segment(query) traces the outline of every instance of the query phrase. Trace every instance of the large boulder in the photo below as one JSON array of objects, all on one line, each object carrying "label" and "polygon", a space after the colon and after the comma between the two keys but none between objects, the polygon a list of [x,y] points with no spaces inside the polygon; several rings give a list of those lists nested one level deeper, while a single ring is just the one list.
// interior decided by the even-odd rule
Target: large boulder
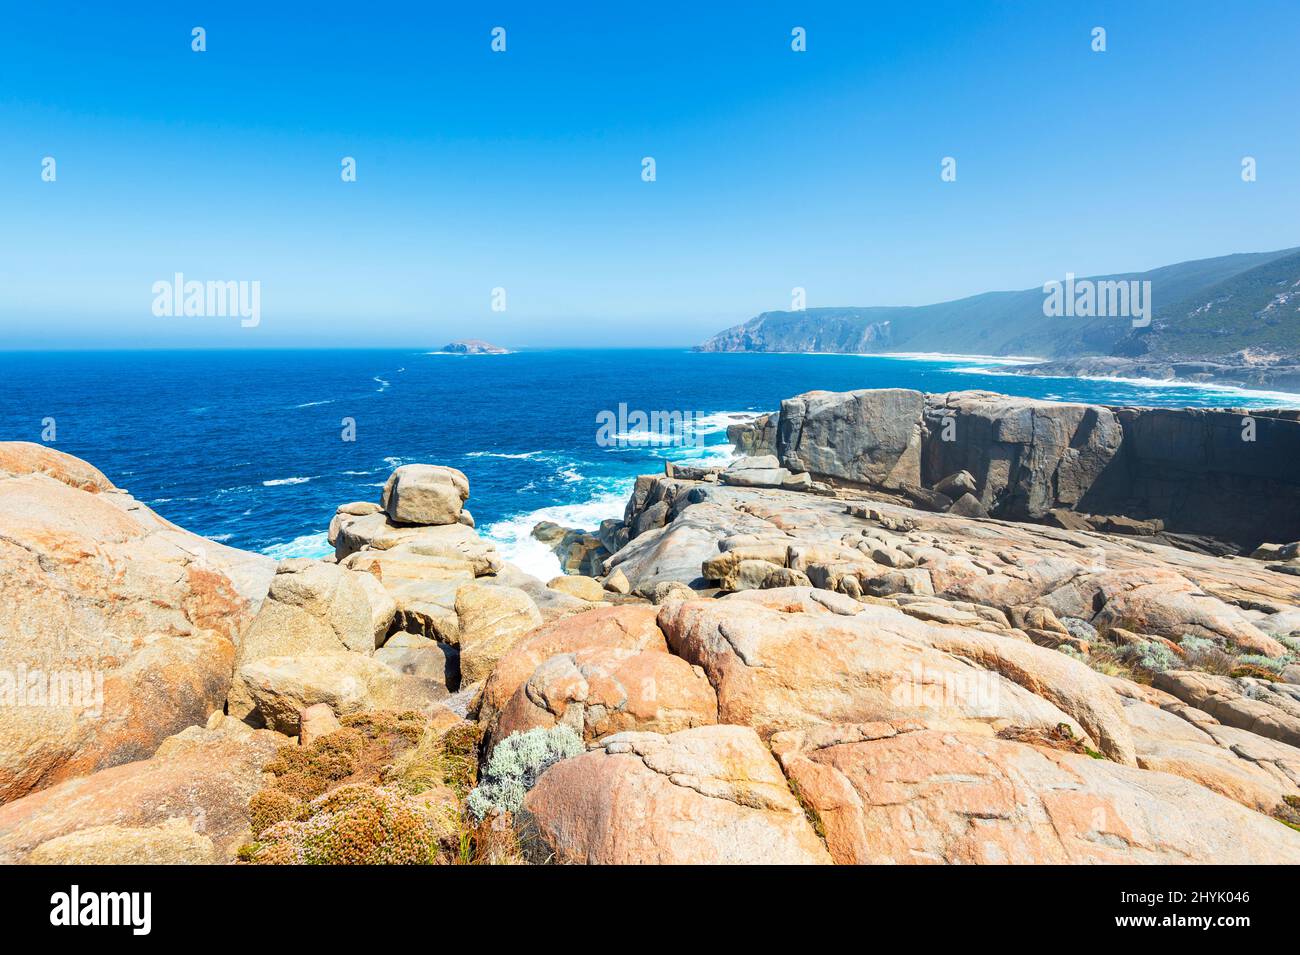
[{"label": "large boulder", "polygon": [[1236,678],[1187,670],[1171,670],[1156,674],[1153,685],[1188,704],[1213,716],[1218,722],[1300,748],[1300,687],[1250,678]]},{"label": "large boulder", "polygon": [[1103,481],[1123,442],[1124,430],[1117,413],[1106,407],[1012,397],[988,392],[971,391],[928,396],[924,415],[929,436],[925,443],[924,475],[933,482],[959,471],[967,471],[979,488],[978,499],[985,510],[999,517],[1041,519],[1056,506],[1083,507],[1092,495],[1106,490]]},{"label": "large boulder", "polygon": [[833,859],[840,864],[919,863],[1295,864],[1300,861],[1300,834],[1188,780],[1043,746],[974,734],[932,730],[913,723],[879,723],[817,727],[773,737],[773,749],[807,807],[819,820]]},{"label": "large boulder", "polygon": [[257,715],[269,728],[291,735],[299,734],[301,711],[324,702],[339,716],[366,710],[383,709],[431,711],[448,693],[443,681],[402,674],[393,668],[364,655],[346,653],[320,656],[275,656],[262,658],[240,667],[239,677],[254,705]]},{"label": "large boulder", "polygon": [[455,609],[459,625],[457,639],[460,650],[461,684],[468,685],[486,679],[501,658],[519,640],[543,622],[535,602],[522,590],[515,587],[468,584],[456,590]]},{"label": "large boulder", "polygon": [[791,471],[781,466],[775,454],[736,458],[719,476],[719,481],[726,485],[745,487],[772,488],[781,486],[792,479]]},{"label": "large boulder", "polygon": [[726,428],[726,435],[729,442],[735,446],[736,453],[747,456],[776,454],[777,414],[762,414],[751,420],[729,424]]},{"label": "large boulder", "polygon": [[[1259,812],[1271,814],[1284,804],[1287,798],[1300,798],[1300,749],[1247,734],[1248,740],[1221,740],[1227,727],[1213,725],[1213,718],[1206,715],[1206,725],[1202,726],[1159,706],[1133,699],[1125,699],[1125,715],[1133,732],[1139,766],[1188,779]],[[1272,746],[1273,752],[1258,752]]]},{"label": "large boulder", "polygon": [[593,751],[559,762],[546,770],[524,800],[524,816],[545,850],[558,860],[603,864],[824,864],[830,859],[768,750],[750,728],[735,726],[703,726],[667,735],[633,732],[606,737]]},{"label": "large boulder", "polygon": [[589,741],[614,733],[633,730],[667,733],[717,722],[717,697],[702,670],[669,653],[653,650],[640,651],[596,646],[551,657],[540,665],[506,704],[492,736],[496,740],[537,727],[548,728],[562,722]]},{"label": "large boulder", "polygon": [[97,470],[74,458],[35,444],[0,443],[0,710],[0,803],[68,778],[151,755],[162,739],[206,718],[223,704],[230,685],[237,641],[250,622],[274,562],[245,554],[178,529],[109,483]]},{"label": "large boulder", "polygon": [[[336,560],[341,563],[361,550],[388,551],[395,557],[400,550],[413,558],[440,558],[455,562],[468,562],[475,575],[495,573],[503,563],[493,545],[479,537],[473,528],[463,523],[455,523],[433,526],[396,524],[384,512],[358,516],[337,513],[332,521],[329,539],[334,548]],[[375,572],[372,564],[363,565],[354,561],[349,564],[359,570],[365,569]],[[435,561],[423,561],[430,568],[438,566]],[[425,572],[416,567],[411,572]],[[401,573],[395,567],[393,573]]]},{"label": "large boulder", "polygon": [[719,721],[751,726],[765,737],[779,731],[822,723],[854,722],[919,716],[956,729],[1025,727],[1052,730],[1064,723],[1076,737],[1100,747],[1077,720],[1054,703],[1002,675],[926,644],[927,625],[890,608],[874,607],[850,618],[830,613],[787,613],[768,609],[755,601],[688,601],[664,605],[657,619],[672,651],[704,669],[718,693]]},{"label": "large boulder", "polygon": [[209,837],[194,830],[192,823],[187,819],[171,818],[158,825],[137,827],[97,826],[79,830],[50,840],[36,847],[25,860],[28,865],[200,865],[218,863],[216,848]]},{"label": "large boulder", "polygon": [[1104,634],[1116,628],[1165,637],[1177,641],[1188,635],[1210,639],[1241,651],[1275,657],[1285,655],[1286,647],[1257,628],[1240,610],[1204,592],[1189,580],[1171,572],[1155,575],[1127,575],[1122,589],[1115,593],[1092,619],[1092,623]]},{"label": "large boulder", "polygon": [[[373,652],[377,644],[377,628],[372,601],[360,579],[361,575],[332,563],[302,558],[293,558],[279,563],[265,600],[240,643],[236,660],[237,669],[266,657],[315,656]],[[240,718],[248,717],[254,711],[254,701],[238,671],[230,688],[227,713]]]},{"label": "large boulder", "polygon": [[794,472],[809,472],[816,478],[855,484],[896,487],[904,483],[921,484],[922,425],[925,397],[921,392],[902,389],[877,389],[838,393],[816,391],[782,401],[777,437],[777,453],[783,466]]},{"label": "large boulder", "polygon": [[604,600],[605,592],[600,582],[590,577],[579,575],[561,575],[550,580],[547,585],[551,589],[588,602],[600,602]]},{"label": "large boulder", "polygon": [[640,534],[606,561],[606,573],[612,573],[615,568],[622,570],[634,591],[649,595],[658,584],[675,581],[687,585],[703,587],[708,583],[701,575],[701,565],[719,554],[718,541],[748,529],[771,529],[763,522],[748,518],[723,502],[714,501],[705,496],[695,503],[689,503],[678,512],[669,525]]},{"label": "large boulder", "polygon": [[214,861],[233,862],[236,849],[249,837],[249,800],[262,785],[262,767],[287,740],[277,733],[252,729],[233,719],[216,717],[209,728],[195,726],[165,740],[151,756],[63,782],[0,807],[0,863],[37,862],[93,862],[118,864],[150,861],[199,862],[209,843]]},{"label": "large boulder", "polygon": [[629,605],[594,609],[555,621],[538,628],[516,643],[501,656],[484,686],[479,719],[490,727],[508,702],[543,662],[557,655],[571,653],[593,647],[639,651],[647,650],[667,653],[667,644],[656,623],[657,607],[643,605]]},{"label": "large boulder", "polygon": [[456,524],[459,520],[463,506],[469,495],[469,483],[463,472],[450,467],[422,464],[412,464],[397,467],[389,477],[383,490],[381,505],[392,521],[401,524],[436,525]]},{"label": "large boulder", "polygon": [[459,672],[458,654],[453,646],[416,634],[403,632],[395,634],[373,655],[373,659],[400,673],[435,681],[449,687],[457,684]]}]

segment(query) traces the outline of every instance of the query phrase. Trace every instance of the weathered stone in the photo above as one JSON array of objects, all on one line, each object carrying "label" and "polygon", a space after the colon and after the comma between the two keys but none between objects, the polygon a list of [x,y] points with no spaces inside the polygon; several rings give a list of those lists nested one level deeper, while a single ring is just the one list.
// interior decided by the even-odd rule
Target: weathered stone
[{"label": "weathered stone", "polygon": [[631,605],[595,609],[545,625],[512,646],[501,658],[484,686],[479,719],[490,726],[509,700],[543,662],[552,657],[595,647],[633,651],[667,652],[666,642],[656,623],[657,611],[656,607]]},{"label": "weathered stone", "polygon": [[341,724],[331,706],[326,703],[316,703],[301,710],[299,714],[299,745],[308,747],[315,739],[329,734],[341,728]]},{"label": "weathered stone", "polygon": [[804,800],[821,822],[832,857],[840,864],[917,863],[1154,863],[1279,864],[1300,862],[1300,834],[1187,780],[1049,748],[980,735],[929,730],[902,723],[819,727],[775,736],[772,747]]},{"label": "weathered stone", "polygon": [[212,864],[218,861],[215,847],[208,837],[194,831],[189,820],[173,819],[156,826],[137,827],[101,826],[87,828],[48,840],[35,848],[26,859],[27,864],[42,865],[125,865]]},{"label": "weathered stone", "polygon": [[111,485],[96,469],[59,452],[29,444],[0,442],[0,725],[0,803],[74,776],[149,756],[164,738],[204,719],[223,704],[230,685],[236,646],[264,593],[274,562],[228,548],[179,529]]},{"label": "weathered stone", "polygon": [[289,559],[278,565],[267,596],[239,646],[235,661],[236,671],[228,696],[227,711],[238,718],[246,718],[254,711],[255,703],[241,675],[243,666],[268,657],[305,656],[373,652],[377,643],[375,614],[360,575],[338,565],[307,559]]},{"label": "weathered stone", "polygon": [[1171,670],[1156,674],[1153,682],[1156,687],[1211,715],[1221,723],[1300,748],[1300,690],[1286,684],[1278,685],[1248,678],[1239,679],[1188,670]]},{"label": "weathered stone", "polygon": [[[1233,746],[1220,744],[1210,732],[1167,710],[1141,701],[1125,700],[1125,715],[1132,729],[1138,756],[1138,765],[1143,768],[1172,774],[1188,779],[1259,812],[1270,815],[1289,797],[1300,797],[1300,774],[1293,780],[1271,760],[1243,758]],[[1290,752],[1290,759],[1283,758],[1283,767],[1300,769],[1300,751],[1280,744],[1272,744]]]},{"label": "weathered stone", "polygon": [[592,751],[560,762],[545,771],[525,799],[524,809],[534,835],[556,860],[604,864],[821,864],[830,860],[769,752],[750,728],[735,726],[703,726],[665,736],[653,733],[622,733],[607,737]]},{"label": "weathered stone", "polygon": [[1202,637],[1246,651],[1275,657],[1285,654],[1286,648],[1253,625],[1238,609],[1206,594],[1185,578],[1167,571],[1154,571],[1142,576],[1133,574],[1113,575],[1115,591],[1091,621],[1103,634],[1115,627],[1146,634],[1154,634],[1178,641],[1187,635]]},{"label": "weathered stone", "polygon": [[[991,657],[1000,649],[991,635],[974,632],[972,639],[957,639],[954,628],[931,628],[886,607],[866,607],[853,617],[775,612],[753,603],[691,601],[664,606],[657,619],[672,651],[705,671],[718,693],[720,722],[752,726],[764,737],[781,730],[823,723],[925,716],[957,729],[971,725],[1055,727],[1066,722],[1077,737],[1093,739],[1074,718],[1052,702],[1026,689],[999,673],[988,671],[926,644],[925,639],[947,640],[973,652],[984,649]],[[1087,681],[1088,668],[1075,664],[1082,673],[1060,670],[1048,676],[1044,682]],[[1035,661],[1031,653],[1022,653],[1020,661],[1050,671],[1053,660]],[[1114,735],[1128,732],[1113,700],[1119,726]],[[1062,655],[1019,644],[1024,649],[1050,657]],[[1111,691],[1099,684],[1092,687],[1097,696]],[[1023,679],[1024,675],[1006,665],[1007,672]],[[1068,692],[1055,694],[1070,703]]]},{"label": "weathered stone", "polygon": [[370,709],[430,709],[448,693],[441,684],[403,675],[367,656],[349,653],[337,655],[265,657],[241,666],[239,676],[266,726],[289,735],[299,734],[301,711],[318,703],[327,704],[336,714],[343,715]]},{"label": "weathered stone", "polygon": [[974,495],[978,489],[977,482],[970,472],[962,470],[949,475],[941,480],[934,485],[934,490],[956,501],[968,494]]},{"label": "weathered stone", "polygon": [[441,525],[457,523],[464,503],[470,494],[468,480],[462,472],[450,467],[422,464],[413,464],[397,467],[388,479],[383,490],[381,504],[391,520],[400,524]]},{"label": "weathered stone", "polygon": [[1034,400],[973,391],[928,396],[924,416],[931,435],[942,435],[945,418],[957,422],[952,441],[929,439],[925,444],[925,474],[939,476],[965,469],[980,488],[979,502],[991,513],[1001,517],[1040,519],[1056,506],[1073,507],[1085,502],[1118,452],[1124,432],[1116,413],[1104,407]]},{"label": "weathered stone", "polygon": [[603,600],[605,595],[604,590],[600,582],[590,577],[575,575],[563,575],[554,578],[548,582],[547,586],[552,589],[589,602],[599,602]]},{"label": "weathered stone", "polygon": [[455,607],[459,625],[458,643],[460,650],[461,684],[476,683],[488,677],[499,659],[521,638],[543,622],[541,615],[532,599],[521,589],[510,587],[493,587],[469,583],[456,592]]},{"label": "weathered stone", "polygon": [[[0,806],[0,864],[30,861],[30,854],[44,844],[99,826],[130,830],[165,826],[170,820],[185,819],[193,831],[211,841],[219,861],[232,862],[237,847],[249,837],[248,799],[262,786],[262,767],[288,739],[266,730],[253,730],[236,720],[223,719],[213,728],[191,727],[163,741],[149,758],[121,764],[70,780]],[[139,861],[148,844],[157,847],[160,840],[149,836],[117,839],[103,832],[78,846],[76,838],[44,850],[64,862],[78,852],[95,855],[93,861],[116,863]]]},{"label": "weathered stone", "polygon": [[897,389],[881,389],[838,393],[815,391],[783,401],[778,426],[777,449],[781,463],[792,472],[809,472],[814,478],[890,487],[904,482],[920,485],[921,424],[925,398],[920,392]]},{"label": "weathered stone", "polygon": [[716,722],[717,708],[716,695],[702,672],[676,656],[657,650],[640,651],[596,645],[550,658],[540,665],[507,703],[493,732],[492,740],[504,739],[512,733],[564,723],[588,741],[613,733],[633,730],[667,733]]},{"label": "weathered stone", "polygon": [[375,660],[401,674],[405,674],[440,683],[450,689],[459,683],[459,657],[454,647],[414,633],[399,633],[394,635],[372,656]]},{"label": "weathered stone", "polygon": [[959,516],[971,518],[981,518],[989,516],[987,510],[975,494],[967,493],[956,499],[948,509],[948,513]]}]

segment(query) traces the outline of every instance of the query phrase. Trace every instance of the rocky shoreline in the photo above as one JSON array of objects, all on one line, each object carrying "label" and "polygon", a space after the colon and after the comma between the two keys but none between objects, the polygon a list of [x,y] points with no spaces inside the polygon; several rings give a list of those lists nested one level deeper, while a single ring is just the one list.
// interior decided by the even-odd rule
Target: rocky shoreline
[{"label": "rocky shoreline", "polygon": [[727,468],[675,468],[639,478],[623,517],[593,530],[540,526],[535,534],[560,552],[567,575],[545,582],[516,569],[475,531],[465,474],[432,464],[396,468],[377,502],[343,503],[329,527],[334,559],[272,561],[199,539],[164,521],[89,465],[41,445],[0,445],[0,862],[85,862],[1087,863],[1300,863],[1300,555],[1300,479],[1294,478],[1300,412],[1254,412],[1254,447],[1239,448],[1243,412],[1070,406],[975,392],[929,395],[897,389],[793,396],[778,411],[728,431],[739,455]]},{"label": "rocky shoreline", "polygon": [[1170,357],[1133,358],[1110,356],[1099,356],[1000,366],[994,369],[1001,373],[1038,377],[1070,377],[1109,378],[1223,385],[1254,390],[1300,391],[1300,361],[1288,356],[1272,356],[1257,358],[1239,353],[1219,360]]}]

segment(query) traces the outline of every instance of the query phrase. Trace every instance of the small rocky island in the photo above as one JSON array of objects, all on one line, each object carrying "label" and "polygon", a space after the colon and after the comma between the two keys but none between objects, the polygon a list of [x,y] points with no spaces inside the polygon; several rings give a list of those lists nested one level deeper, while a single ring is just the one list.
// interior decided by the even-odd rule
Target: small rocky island
[{"label": "small rocky island", "polygon": [[343,503],[331,520],[332,559],[274,561],[198,538],[160,518],[88,464],[40,444],[0,445],[0,862],[369,863],[1300,863],[1300,412],[1125,408],[1043,402],[974,391],[937,395],[894,389],[800,395],[730,434],[739,456],[725,468],[674,467],[639,478],[623,517],[590,529],[540,525],[536,535],[560,551],[567,574],[544,582],[509,564],[474,528],[467,475],[435,463],[393,470],[378,500]]},{"label": "small rocky island", "polygon": [[509,350],[479,339],[470,339],[466,340],[457,340],[444,345],[441,350],[443,353],[469,355],[495,355],[508,354]]}]

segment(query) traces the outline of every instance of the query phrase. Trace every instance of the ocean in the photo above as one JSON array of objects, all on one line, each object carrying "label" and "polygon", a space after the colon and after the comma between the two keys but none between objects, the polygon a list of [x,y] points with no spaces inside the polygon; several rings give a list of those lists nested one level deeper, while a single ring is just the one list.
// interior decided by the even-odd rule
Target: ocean
[{"label": "ocean", "polygon": [[[53,425],[53,447],[85,459],[167,519],[214,540],[279,558],[331,554],[325,531],[338,504],[377,499],[387,476],[400,463],[448,464],[465,472],[471,483],[470,508],[481,533],[495,541],[506,557],[545,579],[559,572],[558,559],[529,535],[538,520],[594,529],[602,518],[621,516],[635,475],[663,470],[663,462],[721,462],[730,457],[725,425],[779,408],[780,400],[808,390],[904,387],[934,392],[979,388],[1038,398],[1133,405],[1255,407],[1300,404],[1300,397],[1217,387],[1122,381],[1022,377],[988,372],[992,360],[944,356],[713,354],[666,350],[539,350],[489,356],[461,356],[414,350],[0,352],[0,440],[41,441]],[[643,429],[600,429],[600,420],[634,421],[634,412],[677,411],[694,423],[685,447],[645,434]]]}]

